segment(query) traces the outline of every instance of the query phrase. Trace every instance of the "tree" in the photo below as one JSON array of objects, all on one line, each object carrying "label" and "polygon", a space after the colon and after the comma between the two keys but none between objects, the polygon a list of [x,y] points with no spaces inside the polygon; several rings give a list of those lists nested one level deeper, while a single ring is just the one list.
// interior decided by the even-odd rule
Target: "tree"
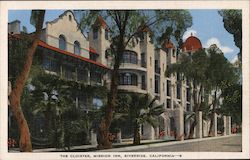
[{"label": "tree", "polygon": [[30,152],[32,151],[32,147],[30,137],[29,126],[28,128],[27,122],[23,114],[22,109],[20,103],[21,96],[27,79],[29,74],[33,59],[38,43],[41,33],[43,25],[44,19],[45,10],[32,10],[31,17],[30,22],[31,20],[31,24],[35,26],[36,30],[33,37],[32,38],[32,42],[28,48],[23,68],[22,69],[14,83],[13,86],[12,90],[9,97],[10,105],[14,116],[17,122],[20,132],[20,139],[19,143],[20,151],[23,152]]},{"label": "tree", "polygon": [[228,86],[223,88],[222,93],[223,99],[223,103],[220,109],[220,113],[225,114],[223,115],[228,115],[232,116],[232,123],[236,123],[237,125],[241,125],[242,121],[242,85],[237,83],[233,84],[231,84]]},{"label": "tree", "polygon": [[[45,128],[43,128],[49,141],[52,141],[54,146],[58,148],[61,148],[70,150],[70,147],[80,138],[76,137],[81,133],[81,135],[86,135],[84,140],[88,141],[89,133],[90,128],[94,128],[94,121],[96,117],[97,112],[93,110],[89,111],[89,113],[85,113],[80,107],[76,107],[74,97],[78,96],[77,91],[83,91],[87,92],[89,97],[97,95],[101,98],[106,91],[103,86],[89,86],[82,83],[73,81],[69,81],[63,78],[56,75],[49,74],[42,70],[39,75],[34,76],[30,83],[34,89],[30,91],[30,95],[33,99],[33,103],[32,112],[36,117],[40,116],[44,117],[44,124]],[[80,144],[83,143],[82,139]]]},{"label": "tree", "polygon": [[238,57],[241,62],[242,60],[242,11],[240,10],[220,10],[219,13],[223,18],[224,26],[227,31],[232,34],[233,34],[234,38],[235,45],[240,49],[240,52],[238,53]]},{"label": "tree", "polygon": [[[181,54],[179,59],[176,64],[171,64],[167,69],[165,75],[166,73],[166,76],[171,73],[175,73],[182,74],[190,81],[192,89],[192,95],[194,103],[194,107],[193,109],[195,114],[191,114],[191,115],[187,117],[190,118],[194,119],[193,123],[191,123],[189,138],[192,138],[194,133],[194,128],[196,125],[196,116],[194,115],[197,115],[199,110],[201,109],[203,96],[203,91],[205,87],[207,84],[207,78],[205,74],[207,70],[208,64],[208,58],[206,54],[205,50],[201,50],[189,55],[185,54]],[[179,83],[181,82],[176,82]]]},{"label": "tree", "polygon": [[209,131],[209,135],[212,136],[212,131],[214,124],[214,113],[216,113],[217,112],[219,107],[222,94],[220,93],[224,87],[234,83],[237,81],[237,77],[234,70],[233,65],[226,59],[221,51],[216,47],[211,47],[207,50],[209,59],[209,64],[206,73],[207,80],[209,84],[208,86],[207,84],[207,89],[211,88],[210,89],[213,93],[213,100],[211,105],[208,105],[212,107],[211,112],[211,122]]},{"label": "tree", "polygon": [[[60,78],[59,76],[47,74],[44,71],[32,79],[31,83],[34,89],[31,93],[31,95],[33,98],[34,108],[33,106],[32,111],[35,116],[40,115],[46,117],[45,122],[46,127],[44,131],[47,135],[54,143],[57,148],[62,148],[66,147],[66,136],[69,140],[69,130],[76,131],[77,125],[74,121],[77,116],[77,112],[75,110],[75,106],[71,90],[72,86],[69,82],[65,80]],[[69,142],[67,146],[69,149]],[[81,120],[78,121],[81,122]],[[81,128],[84,129],[84,127]]]},{"label": "tree", "polygon": [[106,24],[110,32],[110,53],[113,57],[113,66],[111,72],[111,80],[110,89],[108,97],[107,105],[105,109],[105,114],[99,126],[98,148],[111,148],[112,144],[108,139],[110,125],[112,121],[118,89],[117,90],[119,73],[118,71],[122,60],[122,55],[128,45],[132,45],[137,42],[138,42],[142,34],[146,32],[151,31],[151,38],[157,42],[161,42],[164,37],[170,37],[174,38],[178,41],[186,29],[192,25],[192,19],[188,11],[182,10],[158,10],[154,11],[152,10],[148,11],[144,10],[126,10],[128,11],[120,10],[104,10],[100,11],[96,10],[94,11],[76,11],[75,13],[81,15],[81,19],[80,28],[84,30],[88,29],[95,23],[98,16],[102,16],[106,20]]},{"label": "tree", "polygon": [[123,118],[124,119],[128,119],[123,116],[127,117],[131,117],[130,118],[132,121],[134,129],[133,128],[134,134],[133,144],[138,145],[140,144],[141,137],[140,132],[140,126],[145,123],[147,123],[154,127],[156,127],[158,123],[158,116],[164,112],[163,104],[159,105],[155,105],[157,104],[155,103],[157,99],[156,97],[152,99],[151,98],[149,94],[128,93],[118,94],[118,102],[119,100],[118,110],[122,112],[116,114],[122,114]]}]

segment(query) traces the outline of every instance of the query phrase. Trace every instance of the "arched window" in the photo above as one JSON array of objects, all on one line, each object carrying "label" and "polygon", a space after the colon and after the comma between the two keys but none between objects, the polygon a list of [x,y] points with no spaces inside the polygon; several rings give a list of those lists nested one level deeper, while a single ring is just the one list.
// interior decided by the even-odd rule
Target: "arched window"
[{"label": "arched window", "polygon": [[74,44],[74,53],[78,55],[80,55],[80,43],[77,41],[75,41]]},{"label": "arched window", "polygon": [[59,37],[59,48],[63,50],[66,50],[66,41],[65,36],[61,35]]},{"label": "arched window", "polygon": [[137,53],[133,51],[126,50],[125,52],[124,50],[123,57],[123,63],[128,63],[137,64],[138,60],[137,59]]},{"label": "arched window", "polygon": [[119,77],[119,84],[122,85],[133,85],[137,86],[138,85],[137,76],[136,74],[132,73],[121,73]]}]

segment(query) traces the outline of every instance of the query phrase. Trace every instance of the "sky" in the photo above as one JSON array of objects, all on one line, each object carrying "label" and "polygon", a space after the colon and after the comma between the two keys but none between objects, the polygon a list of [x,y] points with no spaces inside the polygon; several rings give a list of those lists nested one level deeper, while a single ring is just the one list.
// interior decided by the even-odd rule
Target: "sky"
[{"label": "sky", "polygon": [[[200,39],[202,44],[203,48],[208,48],[210,45],[215,44],[223,51],[224,55],[229,61],[233,62],[237,59],[237,55],[239,51],[239,49],[235,46],[234,42],[233,35],[227,32],[223,25],[223,21],[222,17],[218,14],[218,10],[204,10],[196,9],[194,10],[189,10],[193,19],[193,25],[189,28],[187,30],[184,34],[183,36],[183,40],[184,40],[192,34]],[[30,17],[31,11],[29,10],[10,10],[8,16],[8,21],[10,22],[16,20],[20,20],[21,22],[21,30],[23,25],[27,28],[28,32],[32,32],[36,29],[31,25],[30,24]],[[51,21],[58,17],[58,16],[64,12],[64,10],[46,10],[45,17],[45,22],[47,21]],[[44,26],[45,28],[45,23]]]}]

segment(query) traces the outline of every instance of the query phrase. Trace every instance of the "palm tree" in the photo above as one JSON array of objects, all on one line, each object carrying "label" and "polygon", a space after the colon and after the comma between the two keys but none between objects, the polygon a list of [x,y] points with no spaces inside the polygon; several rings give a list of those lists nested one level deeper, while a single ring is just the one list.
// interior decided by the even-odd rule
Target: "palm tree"
[{"label": "palm tree", "polygon": [[[69,126],[68,123],[63,123],[67,120],[65,113],[70,112],[72,115],[77,112],[73,112],[74,107],[73,98],[69,95],[71,95],[71,88],[72,86],[68,84],[65,80],[59,78],[58,76],[45,73],[46,72],[41,72],[39,76],[33,77],[31,83],[35,89],[31,93],[34,100],[35,104],[32,111],[35,116],[42,115],[47,118],[45,120],[45,125],[47,129],[46,132],[52,132],[52,139],[58,148],[65,146],[64,145],[64,137],[66,129],[65,126]],[[51,133],[47,133],[48,135]]]},{"label": "palm tree", "polygon": [[[130,119],[131,117],[134,128],[134,135],[133,144],[138,145],[140,144],[141,135],[140,134],[140,126],[145,123],[147,123],[154,127],[156,127],[158,123],[158,116],[164,112],[163,104],[159,105],[155,105],[157,104],[155,103],[157,99],[156,97],[152,99],[149,94],[143,95],[145,94],[132,93],[128,93],[130,94],[124,94],[117,96],[120,98],[118,99],[119,103],[118,108],[120,108],[124,107],[124,103],[128,108],[127,110],[123,108],[123,112],[124,111],[128,113],[123,113],[123,116],[130,116]],[[128,98],[123,98],[126,97]]]},{"label": "palm tree", "polygon": [[23,152],[30,152],[32,151],[32,147],[30,138],[30,134],[28,125],[23,113],[20,103],[21,96],[27,79],[29,75],[30,70],[33,60],[34,55],[38,44],[42,29],[43,25],[44,19],[45,10],[32,10],[31,19],[31,24],[33,24],[34,25],[36,29],[31,46],[28,48],[26,57],[25,62],[23,68],[21,72],[18,76],[14,84],[11,92],[9,98],[11,108],[14,116],[17,122],[20,132],[20,138],[19,143],[20,151]]}]

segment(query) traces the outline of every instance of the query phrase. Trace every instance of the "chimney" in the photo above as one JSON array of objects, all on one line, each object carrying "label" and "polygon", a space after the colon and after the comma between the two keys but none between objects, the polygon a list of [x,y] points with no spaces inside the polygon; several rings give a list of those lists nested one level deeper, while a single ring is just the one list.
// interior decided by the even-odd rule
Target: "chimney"
[{"label": "chimney", "polygon": [[18,20],[14,20],[16,21],[13,21],[9,23],[8,24],[8,33],[11,34],[20,34],[20,23],[22,23]]}]

